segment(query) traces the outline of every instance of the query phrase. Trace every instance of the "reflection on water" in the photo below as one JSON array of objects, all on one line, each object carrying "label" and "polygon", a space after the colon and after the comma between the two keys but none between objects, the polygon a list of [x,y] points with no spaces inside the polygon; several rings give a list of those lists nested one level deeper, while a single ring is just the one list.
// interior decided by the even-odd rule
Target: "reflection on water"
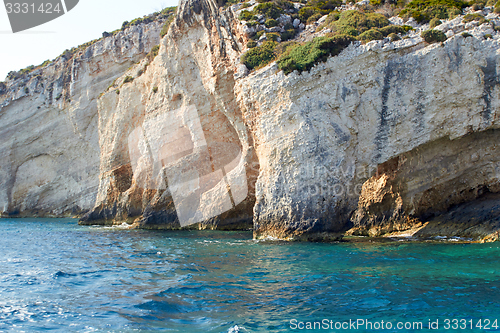
[{"label": "reflection on water", "polygon": [[404,243],[337,243],[331,244],[267,242],[252,241],[251,233],[198,231],[170,232],[130,230],[78,226],[75,220],[22,219],[18,220],[2,219],[0,223],[2,238],[0,250],[0,331],[84,331],[126,332],[149,331],[192,332],[291,332],[289,320],[319,321],[325,318],[338,321],[360,318],[375,320],[418,320],[427,323],[429,319],[462,318],[473,319],[498,317],[500,278],[498,244]]}]

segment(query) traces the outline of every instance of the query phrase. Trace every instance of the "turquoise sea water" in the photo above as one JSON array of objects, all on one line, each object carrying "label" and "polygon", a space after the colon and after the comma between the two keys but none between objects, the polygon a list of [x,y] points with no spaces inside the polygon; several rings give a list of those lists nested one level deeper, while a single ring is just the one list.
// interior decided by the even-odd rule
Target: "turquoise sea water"
[{"label": "turquoise sea water", "polygon": [[[467,332],[481,320],[482,329],[474,328],[478,332],[500,331],[494,324],[495,318],[500,323],[500,244],[417,243],[401,242],[379,243],[294,243],[253,241],[251,233],[231,232],[166,232],[78,226],[75,219],[0,219],[0,332],[147,332],[154,331],[177,332],[336,332]],[[342,329],[349,321],[364,320],[364,325]],[[308,324],[318,322],[315,330],[306,330]],[[438,324],[437,329],[429,330],[429,321]],[[408,329],[396,329],[398,323],[406,324]],[[484,329],[485,320],[490,320],[489,329]],[[458,320],[454,331],[452,319]],[[366,320],[375,326],[366,326]]]}]

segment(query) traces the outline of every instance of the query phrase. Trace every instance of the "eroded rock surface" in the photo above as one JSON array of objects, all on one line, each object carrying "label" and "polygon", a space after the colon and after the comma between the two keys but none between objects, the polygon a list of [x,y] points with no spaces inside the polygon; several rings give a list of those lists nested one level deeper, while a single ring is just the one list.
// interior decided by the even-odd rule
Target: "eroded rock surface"
[{"label": "eroded rock surface", "polygon": [[[458,35],[441,44],[395,42],[392,47],[375,47],[378,41],[358,46],[352,45],[339,55],[317,66],[308,73],[284,75],[271,65],[237,82],[241,105],[253,135],[261,168],[256,186],[255,231],[257,237],[300,238],[323,237],[354,228],[352,233],[377,235],[418,225],[458,204],[480,198],[484,192],[498,192],[498,153],[496,149],[498,121],[498,39],[488,40],[462,37]],[[377,175],[377,169],[387,170]]]},{"label": "eroded rock surface", "polygon": [[147,25],[135,26],[103,39],[73,55],[63,55],[50,64],[14,80],[7,81],[0,95],[0,209],[3,216],[71,216],[85,213],[94,206],[99,182],[99,168],[100,150],[98,132],[97,98],[112,82],[134,63],[144,58],[154,45],[158,44],[162,22],[154,22]]},{"label": "eroded rock surface", "polygon": [[174,229],[193,225],[197,228],[248,229],[252,227],[252,213],[254,200],[253,185],[259,169],[249,133],[235,100],[234,83],[235,60],[239,57],[241,47],[234,32],[236,22],[231,11],[222,12],[213,1],[187,1],[180,4],[177,16],[161,44],[159,54],[144,70],[144,74],[103,95],[99,103],[99,134],[101,150],[101,177],[95,208],[83,218],[82,223],[120,223],[124,220],[143,228],[163,228]]}]

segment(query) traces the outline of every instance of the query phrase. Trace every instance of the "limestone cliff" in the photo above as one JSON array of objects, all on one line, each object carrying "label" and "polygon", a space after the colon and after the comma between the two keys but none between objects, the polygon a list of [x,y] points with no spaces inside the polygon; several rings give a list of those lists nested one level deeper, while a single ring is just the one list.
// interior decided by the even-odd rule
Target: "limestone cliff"
[{"label": "limestone cliff", "polygon": [[[498,136],[498,60],[499,40],[467,38],[458,35],[441,44],[429,45],[420,40],[405,46],[405,41],[390,43],[373,42],[363,46],[352,45],[339,55],[316,67],[309,73],[284,75],[272,65],[239,81],[237,91],[241,91],[240,105],[245,108],[246,119],[251,123],[261,169],[256,187],[255,232],[258,236],[291,237],[321,235],[322,232],[338,232],[350,229],[350,233],[373,236],[415,228],[458,205],[478,199],[487,193],[499,191]],[[498,211],[489,211],[476,211],[474,226],[483,222],[483,236],[498,233]],[[472,225],[454,222],[454,235],[476,238],[482,233],[471,233],[467,231]],[[450,235],[449,230],[434,230],[434,234]],[[454,220],[441,215],[442,219]]]},{"label": "limestone cliff", "polygon": [[[203,228],[247,229],[252,227],[253,194],[251,190],[253,174],[257,176],[250,166],[257,163],[251,139],[235,99],[234,86],[234,63],[242,51],[234,31],[237,23],[231,11],[221,11],[213,1],[187,1],[180,4],[177,17],[170,26],[167,36],[161,42],[158,56],[145,68],[146,60],[129,71],[118,81],[119,85],[105,94],[99,101],[99,133],[101,152],[101,166],[100,183],[95,208],[83,218],[82,223],[116,223],[124,220],[144,228],[178,228],[200,222],[196,227]],[[144,75],[138,76],[136,71],[144,71]]]},{"label": "limestone cliff", "polygon": [[160,39],[159,33],[163,22],[159,21],[144,25],[133,26],[112,36],[100,40],[88,47],[79,49],[73,54],[67,52],[49,64],[26,74],[7,80],[0,91],[0,207],[2,216],[69,216],[85,213],[94,206],[99,182],[99,168],[100,152],[98,132],[97,99],[106,88],[129,67],[143,58]]},{"label": "limestone cliff", "polygon": [[[42,124],[51,124],[53,131],[27,123],[16,117],[45,114],[33,109],[38,97],[26,97],[18,88],[19,100],[4,102],[0,116],[11,123],[2,129],[2,166],[1,185],[5,212],[35,214],[37,210],[55,213],[88,211],[81,224],[112,224],[126,222],[141,228],[178,228],[185,227],[230,229],[253,228],[255,238],[304,239],[337,239],[343,235],[455,236],[494,241],[500,228],[499,181],[499,65],[500,35],[488,26],[442,24],[440,28],[450,37],[444,43],[428,44],[416,33],[403,40],[356,43],[308,71],[285,74],[273,63],[250,73],[238,62],[245,49],[247,33],[236,17],[237,5],[224,10],[211,0],[183,0],[167,35],[161,41],[158,55],[152,61],[137,50],[138,63],[127,70],[110,59],[98,67],[99,55],[85,58],[95,66],[68,71],[102,84],[89,86],[88,92],[70,76],[67,92],[59,102],[47,93],[37,94],[49,106]],[[64,120],[68,130],[56,130]],[[16,134],[18,126],[31,129]],[[90,106],[103,90],[96,107]],[[34,78],[27,89],[36,89]],[[472,37],[460,35],[467,28]],[[307,38],[307,27],[299,38]]]}]

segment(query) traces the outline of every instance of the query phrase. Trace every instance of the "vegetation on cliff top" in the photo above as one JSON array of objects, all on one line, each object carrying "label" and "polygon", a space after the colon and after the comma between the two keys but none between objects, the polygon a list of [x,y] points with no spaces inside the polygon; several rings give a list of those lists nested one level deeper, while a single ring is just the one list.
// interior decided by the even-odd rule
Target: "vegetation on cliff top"
[{"label": "vegetation on cliff top", "polygon": [[[356,9],[347,10],[341,0],[302,0],[298,3],[284,0],[258,0],[256,5],[246,2],[242,6],[244,10],[240,11],[239,18],[254,31],[247,46],[250,50],[242,57],[242,62],[250,69],[260,68],[273,61],[277,61],[278,67],[286,73],[296,70],[300,72],[311,68],[317,63],[326,60],[329,56],[338,54],[353,41],[367,42],[387,38],[398,41],[413,27],[406,25],[394,25],[389,22],[388,17],[398,15],[406,20],[412,18],[420,24],[429,23],[431,29],[422,33],[424,40],[430,43],[446,41],[446,36],[440,31],[432,29],[441,24],[443,19],[450,19],[462,13],[464,8],[471,6],[475,11],[486,6],[495,6],[496,12],[500,12],[500,0],[369,0],[369,4],[362,5],[358,4]],[[280,45],[296,36],[300,29],[296,23],[317,25],[316,32],[328,28],[330,32],[322,37],[317,37],[308,42],[287,44],[285,53]],[[476,21],[480,24],[487,22],[483,15],[476,13],[464,16],[464,23]],[[346,3],[354,4],[353,0]]]},{"label": "vegetation on cliff top", "polygon": [[[325,36],[315,38],[311,41],[302,44],[296,43],[287,46],[286,51],[279,48],[280,42],[291,38],[286,34],[284,38],[284,33],[275,33],[260,31],[256,32],[252,38],[257,41],[265,37],[264,42],[259,46],[254,42],[249,42],[247,47],[252,48],[242,58],[242,62],[250,69],[258,68],[264,66],[272,61],[276,60],[280,69],[287,74],[295,70],[302,71],[311,69],[316,63],[324,61],[330,56],[338,54],[353,41],[359,40],[363,42],[381,39],[392,34],[392,39],[398,39],[394,35],[406,33],[413,28],[409,26],[399,26],[391,25],[388,19],[380,13],[373,13],[354,10],[347,10],[340,13],[331,8],[325,7],[331,12],[318,29],[328,28],[331,32]],[[292,37],[296,32],[291,24],[286,24],[282,29],[290,33]],[[248,14],[242,11],[244,17],[248,17]]]},{"label": "vegetation on cliff top", "polygon": [[249,69],[253,69],[262,65],[268,63],[272,61],[276,58],[275,50],[277,43],[273,41],[265,41],[261,46],[257,47],[251,49],[242,56],[242,61]]},{"label": "vegetation on cliff top", "polygon": [[438,30],[426,30],[421,33],[422,38],[428,43],[432,43],[441,42],[445,41],[447,38],[445,34],[442,31]]},{"label": "vegetation on cliff top", "polygon": [[463,8],[467,7],[467,3],[461,0],[411,0],[404,8],[399,15],[404,18],[412,17],[419,23],[428,23],[432,18],[445,19],[452,18],[460,14]]},{"label": "vegetation on cliff top", "polygon": [[[18,71],[12,71],[7,74],[7,79],[14,80],[21,78],[37,69],[43,68],[57,59],[57,58],[62,57],[68,60],[76,53],[85,49],[106,37],[112,36],[132,26],[151,23],[157,20],[166,20],[165,24],[161,32],[161,38],[168,31],[168,27],[173,20],[177,7],[167,7],[162,10],[149,15],[144,16],[141,18],[137,18],[129,22],[127,21],[123,22],[121,29],[114,30],[111,33],[103,32],[102,37],[85,43],[73,48],[65,50],[60,56],[53,60],[47,60],[37,66],[31,65]],[[151,56],[151,52],[148,55],[149,58]],[[153,57],[157,55],[157,50],[156,53]]]},{"label": "vegetation on cliff top", "polygon": [[338,54],[353,41],[356,39],[348,35],[335,35],[331,37],[319,37],[314,39],[310,42],[290,48],[283,54],[279,58],[277,62],[279,68],[287,74],[295,70],[301,72],[305,70],[310,70],[317,62],[325,61],[330,56],[334,56]]},{"label": "vegetation on cliff top", "polygon": [[163,38],[168,32],[170,26],[174,19],[177,8],[178,7],[170,7],[166,9],[168,9],[170,14],[167,18],[164,24],[160,33],[161,38]]}]

